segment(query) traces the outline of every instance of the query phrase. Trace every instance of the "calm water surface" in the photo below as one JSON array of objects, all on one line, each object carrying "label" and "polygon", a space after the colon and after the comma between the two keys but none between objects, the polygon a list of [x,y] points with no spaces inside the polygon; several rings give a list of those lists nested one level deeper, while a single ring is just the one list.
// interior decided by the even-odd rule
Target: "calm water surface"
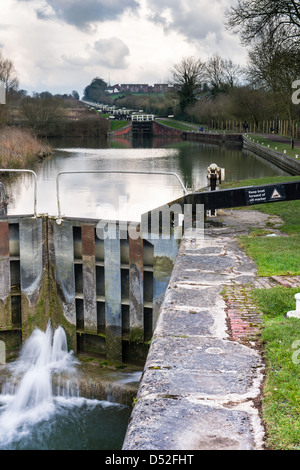
[{"label": "calm water surface", "polygon": [[[68,174],[59,176],[59,196],[62,215],[93,218],[114,218],[132,220],[139,220],[140,214],[175,199],[183,194],[182,188],[175,176],[151,175],[151,172],[176,172],[190,192],[206,186],[206,169],[212,162],[226,169],[226,177],[227,181],[270,176],[283,175],[287,173],[252,153],[244,150],[239,146],[222,146],[180,141],[168,141],[156,139],[134,143],[124,140],[101,143],[90,142],[58,141],[52,142],[55,149],[53,156],[40,163],[36,170],[38,178],[38,213],[47,213],[54,216],[58,214],[56,183],[57,175],[61,172],[112,170],[125,171],[136,171],[148,173],[144,175],[128,174]],[[10,198],[8,213],[13,214],[33,213],[33,180],[31,175],[22,175],[7,188]]]}]

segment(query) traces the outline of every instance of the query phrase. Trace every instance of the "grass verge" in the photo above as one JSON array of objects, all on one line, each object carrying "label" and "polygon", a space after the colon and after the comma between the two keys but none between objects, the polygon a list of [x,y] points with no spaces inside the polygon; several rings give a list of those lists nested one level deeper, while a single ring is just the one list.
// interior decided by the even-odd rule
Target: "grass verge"
[{"label": "grass verge", "polygon": [[273,141],[272,139],[265,137],[257,135],[251,135],[248,137],[255,142],[266,147],[268,147],[272,150],[275,150],[279,152],[287,155],[296,159],[298,155],[299,160],[300,158],[300,148],[294,147],[296,148],[292,149],[291,141],[289,142],[279,142],[275,140]]},{"label": "grass verge", "polygon": [[271,241],[268,235],[263,235],[253,233],[248,237],[246,236],[240,237],[240,243],[246,252],[256,263],[259,276],[265,276],[296,275],[300,275],[300,233],[292,234],[286,237],[280,236],[274,237]]},{"label": "grass verge", "polygon": [[182,122],[170,119],[156,119],[156,121],[163,125],[165,125],[172,128],[184,131],[194,131],[198,129],[195,129],[195,124],[193,125],[183,124]]},{"label": "grass verge", "polygon": [[[249,236],[240,237],[240,243],[247,253],[256,263],[258,270],[258,275],[262,276],[281,275],[300,275],[300,199],[293,201],[287,201],[250,206],[251,210],[260,210],[272,216],[277,216],[281,218],[283,223],[279,228],[283,236],[269,237],[263,232],[253,229]],[[233,187],[259,185],[300,180],[300,176],[286,177],[276,177],[246,180],[244,181],[227,183],[221,186],[226,188]],[[269,222],[269,228],[273,229],[273,223]],[[249,209],[248,206],[245,210]]]},{"label": "grass verge", "polygon": [[275,287],[271,289],[257,289],[253,291],[253,298],[263,313],[263,325],[261,337],[266,365],[266,375],[263,393],[262,406],[262,417],[266,426],[267,435],[266,446],[273,450],[300,450],[300,370],[299,350],[300,342],[300,319],[285,317],[287,312],[295,309],[295,301],[294,296],[299,289],[280,287]]},{"label": "grass verge", "polygon": [[[263,321],[261,339],[266,366],[266,374],[263,392],[262,405],[262,418],[266,427],[266,447],[273,450],[300,450],[300,320],[286,317],[286,313],[296,308],[295,293],[300,292],[300,288],[275,287],[270,289],[254,289],[252,293],[253,299],[263,314]],[[240,243],[255,262],[260,276],[300,274],[300,201],[291,201],[251,206],[251,209],[259,210],[271,215],[278,215],[283,221],[280,230],[284,236],[272,237],[267,237],[265,230],[253,229],[248,237],[240,237]],[[286,181],[299,180],[299,177],[281,177],[250,180],[227,184],[226,187],[255,185],[259,185]]]},{"label": "grass verge", "polygon": [[129,125],[128,121],[122,120],[115,120],[117,121],[112,120],[110,123],[110,131],[112,132],[120,129]]}]

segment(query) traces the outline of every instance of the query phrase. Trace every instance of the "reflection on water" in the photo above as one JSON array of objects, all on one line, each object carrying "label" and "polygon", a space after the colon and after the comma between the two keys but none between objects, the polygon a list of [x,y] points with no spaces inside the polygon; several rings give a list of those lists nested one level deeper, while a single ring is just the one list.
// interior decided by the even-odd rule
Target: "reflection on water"
[{"label": "reflection on water", "polygon": [[[122,139],[98,145],[93,142],[77,143],[71,142],[55,142],[55,151],[52,157],[41,163],[36,170],[38,178],[38,213],[47,213],[54,216],[58,215],[56,191],[56,177],[59,172],[110,170],[149,172],[149,175],[123,174],[90,174],[62,175],[59,184],[61,211],[63,215],[77,217],[140,220],[140,214],[173,200],[183,195],[182,188],[175,176],[151,175],[150,172],[176,172],[190,191],[205,187],[207,183],[206,176],[207,167],[213,162],[226,169],[226,180],[236,180],[288,174],[275,166],[250,152],[243,150],[240,145],[222,146],[183,141],[176,139],[161,140],[156,139],[139,142]],[[7,188],[10,197],[8,209],[9,214],[33,213],[33,181],[31,175],[22,175]]]}]

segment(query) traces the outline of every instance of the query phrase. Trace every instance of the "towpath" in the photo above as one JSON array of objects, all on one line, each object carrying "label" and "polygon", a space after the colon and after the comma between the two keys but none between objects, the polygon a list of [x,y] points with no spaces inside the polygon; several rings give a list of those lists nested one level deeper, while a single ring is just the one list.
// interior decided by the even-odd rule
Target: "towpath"
[{"label": "towpath", "polygon": [[[286,137],[281,135],[275,134],[264,134],[258,133],[254,135],[259,135],[273,142],[284,143],[291,145],[292,140],[291,137]],[[298,148],[300,148],[300,140],[296,139],[294,139],[294,146]]]},{"label": "towpath", "polygon": [[257,278],[255,265],[238,246],[237,236],[248,232],[253,225],[264,227],[269,216],[256,211],[231,211],[223,216],[225,226],[206,230],[204,238],[194,232],[187,233],[182,241],[150,349],[137,397],[123,446],[124,450],[251,450],[264,448],[264,428],[260,416],[260,403],[264,372],[264,365],[259,346],[259,334],[261,314],[252,303],[249,294],[251,286],[264,287],[284,282],[300,285],[300,279],[267,278]]}]

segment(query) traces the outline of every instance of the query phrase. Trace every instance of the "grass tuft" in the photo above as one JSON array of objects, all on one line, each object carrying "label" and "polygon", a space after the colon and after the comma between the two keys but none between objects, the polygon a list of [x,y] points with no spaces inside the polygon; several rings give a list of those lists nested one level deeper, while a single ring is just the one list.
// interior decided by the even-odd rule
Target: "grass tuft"
[{"label": "grass tuft", "polygon": [[43,144],[30,131],[16,128],[6,128],[0,131],[0,166],[5,169],[16,168],[14,169],[24,168],[32,164],[38,158],[42,158],[51,153],[51,149],[50,146]]}]

